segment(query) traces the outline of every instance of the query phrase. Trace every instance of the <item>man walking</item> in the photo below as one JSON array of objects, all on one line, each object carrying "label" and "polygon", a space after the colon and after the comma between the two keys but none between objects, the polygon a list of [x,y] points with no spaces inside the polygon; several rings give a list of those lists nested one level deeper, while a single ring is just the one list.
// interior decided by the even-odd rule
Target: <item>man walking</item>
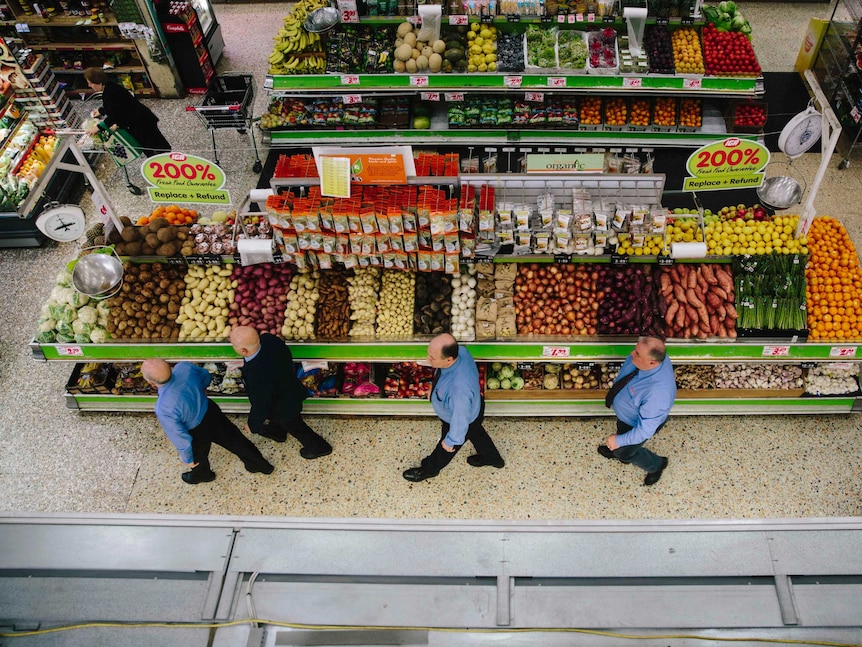
[{"label": "man walking", "polygon": [[305,423],[301,415],[303,400],[309,397],[306,389],[297,378],[290,349],[283,341],[267,333],[260,335],[256,329],[248,326],[240,326],[231,330],[230,339],[235,351],[244,358],[242,376],[251,405],[251,410],[245,427],[247,431],[259,434],[279,442],[284,442],[288,434],[296,438],[301,444],[300,455],[306,459],[315,459],[332,453],[332,446]]},{"label": "man walking", "polygon": [[484,400],[480,393],[478,369],[470,353],[459,345],[451,334],[441,334],[430,341],[428,348],[428,360],[431,366],[436,369],[431,392],[429,397],[435,412],[442,422],[441,440],[430,455],[422,460],[420,467],[411,468],[403,472],[403,477],[409,481],[418,482],[435,476],[449,464],[466,440],[470,440],[477,453],[468,457],[467,462],[474,467],[491,466],[498,468],[504,467],[505,463],[482,424],[484,415]]},{"label": "man walking", "polygon": [[669,460],[644,448],[643,444],[664,426],[676,396],[676,386],[672,364],[667,356],[664,341],[656,337],[642,336],[623,364],[611,389],[606,397],[606,407],[612,407],[617,418],[617,432],[606,438],[605,445],[598,446],[598,452],[606,458],[633,464],[647,472],[644,482],[645,487],[658,483]]},{"label": "man walking", "polygon": [[208,371],[187,362],[181,362],[173,368],[162,359],[149,359],[142,363],[142,376],[159,391],[155,412],[166,435],[176,448],[183,463],[192,469],[182,474],[183,481],[192,485],[215,480],[216,474],[211,470],[208,458],[212,442],[239,456],[248,472],[270,474],[275,470],[249,439],[225,416],[216,403],[207,397],[206,388],[212,379]]}]

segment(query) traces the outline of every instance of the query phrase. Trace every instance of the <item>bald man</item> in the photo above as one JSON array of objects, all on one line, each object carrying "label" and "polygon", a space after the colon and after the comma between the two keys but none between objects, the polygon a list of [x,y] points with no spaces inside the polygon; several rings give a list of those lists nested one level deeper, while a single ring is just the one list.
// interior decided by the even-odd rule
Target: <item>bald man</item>
[{"label": "bald man", "polygon": [[306,459],[315,459],[330,454],[333,450],[329,443],[306,424],[301,415],[304,400],[309,394],[297,377],[291,351],[281,339],[267,333],[260,335],[253,327],[241,326],[231,329],[230,340],[235,351],[244,358],[242,374],[251,409],[245,428],[247,432],[261,435],[279,442],[284,442],[289,434],[301,443],[300,455]]},{"label": "bald man", "polygon": [[177,449],[182,462],[192,469],[182,474],[182,481],[192,485],[215,480],[216,475],[210,468],[208,457],[212,442],[239,456],[248,472],[270,474],[275,470],[249,439],[225,416],[216,403],[207,398],[206,389],[212,379],[208,371],[187,362],[180,362],[173,368],[162,359],[150,359],[142,363],[142,376],[159,391],[154,411],[167,436]]},{"label": "bald man", "polygon": [[673,368],[667,355],[664,341],[657,337],[641,336],[630,355],[625,360],[606,399],[606,405],[612,408],[617,418],[616,433],[607,437],[604,445],[597,446],[599,454],[608,459],[633,464],[646,472],[644,486],[651,486],[658,482],[668,465],[668,459],[646,449],[643,445],[664,426],[675,400],[677,390]]},{"label": "bald man", "polygon": [[436,369],[430,399],[435,412],[442,421],[441,439],[431,454],[422,460],[421,465],[404,471],[403,476],[407,481],[417,482],[437,476],[440,471],[449,464],[466,440],[471,440],[477,454],[469,456],[466,461],[473,467],[491,466],[501,469],[505,464],[493,442],[483,426],[484,402],[480,391],[478,369],[470,353],[449,334],[441,334],[430,341],[428,348],[428,363]]}]

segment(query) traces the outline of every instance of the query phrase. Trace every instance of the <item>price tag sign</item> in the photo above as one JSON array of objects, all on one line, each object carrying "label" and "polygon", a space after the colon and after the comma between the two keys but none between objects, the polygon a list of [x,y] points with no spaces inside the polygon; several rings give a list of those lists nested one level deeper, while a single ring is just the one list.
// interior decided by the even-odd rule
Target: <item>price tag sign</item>
[{"label": "price tag sign", "polygon": [[570,347],[564,346],[542,346],[542,357],[559,358],[566,358],[570,357]]},{"label": "price tag sign", "polygon": [[857,347],[840,347],[834,346],[830,348],[830,357],[836,357],[845,358],[856,357]]},{"label": "price tag sign", "polygon": [[639,88],[643,87],[643,79],[640,77],[624,77],[622,83],[623,87],[628,88]]},{"label": "price tag sign", "polygon": [[274,252],[273,255],[273,264],[282,264],[287,261],[286,260],[281,252]]},{"label": "price tag sign", "polygon": [[17,23],[16,22],[15,27],[17,33],[28,33],[30,32],[30,28],[28,24],[26,23]]},{"label": "price tag sign", "polygon": [[660,266],[673,266],[675,261],[672,257],[665,255],[658,255],[657,258],[657,264]]},{"label": "price tag sign", "polygon": [[356,0],[338,0],[337,5],[340,15],[340,21],[343,23],[359,23],[360,21],[356,3]]},{"label": "price tag sign", "polygon": [[615,266],[623,266],[627,265],[629,261],[629,257],[627,255],[623,255],[613,254],[611,257],[611,264]]},{"label": "price tag sign", "polygon": [[783,357],[789,355],[790,347],[788,346],[764,346],[762,352],[762,356],[767,357]]},{"label": "price tag sign", "polygon": [[463,102],[465,98],[464,93],[458,92],[454,92],[450,93],[445,93],[444,97],[447,102]]},{"label": "price tag sign", "polygon": [[173,256],[167,258],[166,261],[168,265],[179,266],[188,264],[185,257],[181,256]]},{"label": "price tag sign", "polygon": [[449,15],[449,25],[463,26],[468,24],[468,15]]},{"label": "price tag sign", "polygon": [[566,77],[547,77],[547,86],[553,88],[557,88],[566,87],[567,83]]},{"label": "price tag sign", "polygon": [[576,19],[575,20],[570,22],[583,22],[584,20],[584,14],[582,13],[576,13],[574,17]]},{"label": "price tag sign", "polygon": [[419,26],[422,24],[422,20],[420,16],[416,15],[415,15],[407,17],[407,22],[410,22],[414,27]]},{"label": "price tag sign", "polygon": [[577,21],[576,15],[570,14],[567,17],[567,22],[570,24],[575,24]]},{"label": "price tag sign", "polygon": [[424,75],[414,75],[410,77],[410,85],[416,87],[427,87],[429,82],[428,76]]},{"label": "price tag sign", "polygon": [[594,23],[597,16],[593,13],[588,13],[587,16],[587,22],[590,23]]},{"label": "price tag sign", "polygon": [[604,16],[603,17],[603,22],[607,24],[612,24],[616,21],[613,15],[606,15]]},{"label": "price tag sign", "polygon": [[546,14],[541,16],[540,21],[542,23],[550,23],[554,21],[554,17],[550,15]]},{"label": "price tag sign", "polygon": [[508,22],[512,23],[516,23],[520,22],[520,15],[518,14],[510,14],[506,16]]},{"label": "price tag sign", "polygon": [[204,259],[203,255],[196,254],[194,255],[188,255],[186,258],[188,265],[195,265],[193,266],[205,265]]},{"label": "price tag sign", "polygon": [[850,116],[853,118],[854,122],[858,123],[862,117],[862,113],[860,113],[860,111],[857,106],[854,106],[850,112]]},{"label": "price tag sign", "polygon": [[668,25],[669,23],[669,19],[667,18],[656,18],[656,24],[659,25]]},{"label": "price tag sign", "polygon": [[434,102],[440,101],[440,92],[421,92],[420,95],[420,100],[423,101],[436,101]]},{"label": "price tag sign", "polygon": [[534,363],[532,362],[518,362],[516,365],[518,370],[525,370],[530,371],[534,369]]},{"label": "price tag sign", "polygon": [[544,101],[544,94],[540,92],[526,92],[525,95],[525,101],[530,102],[538,102],[540,103]]},{"label": "price tag sign", "polygon": [[360,79],[359,75],[351,74],[353,75],[341,75],[341,79],[340,81],[342,85],[360,85]]},{"label": "price tag sign", "polygon": [[241,254],[237,253],[233,254],[234,264],[242,266],[242,261]]},{"label": "price tag sign", "polygon": [[561,24],[565,24],[567,16],[564,14],[559,14],[557,17],[557,22]]},{"label": "price tag sign", "polygon": [[520,88],[522,84],[522,76],[504,76],[504,86],[508,88]]},{"label": "price tag sign", "polygon": [[694,19],[691,17],[682,17],[681,20],[681,24],[685,26],[690,26],[694,24]]},{"label": "price tag sign", "polygon": [[698,78],[683,78],[683,89],[697,90],[702,89],[702,79]]},{"label": "price tag sign", "polygon": [[576,370],[581,371],[590,371],[594,368],[595,364],[592,362],[577,362],[575,365]]},{"label": "price tag sign", "polygon": [[850,369],[854,368],[854,364],[850,362],[837,362],[829,364],[830,368],[838,370],[843,370]]},{"label": "price tag sign", "polygon": [[343,95],[342,100],[343,104],[347,105],[351,105],[358,104],[362,102],[362,96],[357,94],[351,94],[347,95]]},{"label": "price tag sign", "polygon": [[75,357],[84,357],[83,349],[79,346],[75,346],[61,345],[56,347],[58,355],[62,356]]},{"label": "price tag sign", "polygon": [[564,265],[571,264],[572,260],[571,255],[565,254],[554,254],[553,258],[555,263]]},{"label": "price tag sign", "polygon": [[816,367],[816,362],[812,362],[808,361],[810,362],[801,362],[800,367],[803,369],[811,369]]}]

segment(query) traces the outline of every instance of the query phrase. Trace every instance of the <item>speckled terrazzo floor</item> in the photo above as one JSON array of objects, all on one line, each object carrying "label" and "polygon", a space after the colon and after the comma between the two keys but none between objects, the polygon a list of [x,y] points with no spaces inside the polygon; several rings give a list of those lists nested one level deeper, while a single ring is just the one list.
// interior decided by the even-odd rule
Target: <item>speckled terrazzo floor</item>
[{"label": "speckled terrazzo floor", "polygon": [[[308,422],[335,445],[333,455],[313,462],[300,459],[295,441],[279,444],[262,438],[256,443],[277,468],[272,476],[248,475],[234,457],[215,447],[210,457],[218,477],[214,483],[190,487],[180,482],[181,463],[151,414],[79,414],[64,409],[62,393],[71,365],[34,363],[27,347],[40,306],[48,294],[56,271],[77,252],[73,244],[32,250],[0,250],[0,293],[3,297],[0,332],[0,510],[28,512],[134,512],[339,517],[498,519],[630,519],[831,517],[862,515],[862,425],[858,416],[732,417],[674,417],[650,445],[656,452],[670,457],[670,465],[659,485],[644,489],[640,471],[602,459],[594,448],[610,431],[611,419],[488,419],[487,427],[508,464],[504,470],[470,468],[465,462],[469,447],[438,478],[412,485],[400,476],[432,448],[440,428],[433,419],[314,417]],[[827,4],[745,3],[741,7],[754,26],[756,51],[766,71],[791,71],[809,16],[828,16]],[[219,69],[251,72],[260,83],[265,73],[265,59],[283,11],[280,5],[216,5],[228,47]],[[862,209],[859,205],[862,162],[841,173],[834,170],[837,156],[818,195],[817,211],[842,217],[857,244],[862,240]],[[185,113],[186,100],[152,102],[171,142],[186,151],[209,155],[208,134],[193,114]],[[230,189],[238,201],[255,183],[249,139],[230,131],[216,132],[222,165],[228,172]],[[120,213],[147,213],[150,204],[128,194],[114,165],[106,159],[99,171]],[[794,163],[810,182],[819,158],[811,154]],[[259,91],[254,114],[262,113],[266,100]],[[81,205],[90,210],[89,197]]]}]

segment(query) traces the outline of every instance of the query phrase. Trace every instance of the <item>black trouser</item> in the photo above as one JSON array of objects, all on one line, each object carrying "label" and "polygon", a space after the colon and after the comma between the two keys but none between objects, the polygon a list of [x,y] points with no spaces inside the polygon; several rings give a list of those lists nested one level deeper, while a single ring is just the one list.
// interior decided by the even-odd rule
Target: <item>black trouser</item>
[{"label": "black trouser", "polygon": [[[473,445],[477,454],[487,463],[498,463],[503,460],[492,440],[483,426],[485,404],[483,397],[478,416],[468,427],[465,442],[469,440]],[[435,475],[448,465],[463,445],[454,445],[454,451],[448,452],[442,446],[442,441],[449,432],[450,424],[442,421],[441,440],[430,455],[422,460],[421,466],[423,470],[429,474]]]},{"label": "black trouser", "polygon": [[[642,469],[648,473],[655,472],[661,468],[662,461],[662,457],[643,447],[644,442],[639,444],[621,446],[613,451],[613,455],[624,463],[631,463]],[[617,419],[617,426],[616,435],[623,436],[634,428],[632,426]],[[666,425],[666,419],[656,430],[656,434]]]},{"label": "black trouser", "polygon": [[192,445],[193,459],[198,465],[192,469],[193,476],[204,476],[209,474],[211,470],[208,458],[212,442],[219,445],[239,457],[243,462],[247,469],[256,469],[267,468],[270,464],[251,441],[227,418],[216,403],[208,398],[208,406],[206,414],[200,424],[189,432],[192,437]]},{"label": "black trouser", "polygon": [[288,421],[281,421],[271,420],[268,426],[266,435],[276,440],[281,441],[285,440],[288,434],[297,439],[303,447],[315,452],[323,452],[331,449],[330,445],[325,439],[310,428],[300,414]]}]

